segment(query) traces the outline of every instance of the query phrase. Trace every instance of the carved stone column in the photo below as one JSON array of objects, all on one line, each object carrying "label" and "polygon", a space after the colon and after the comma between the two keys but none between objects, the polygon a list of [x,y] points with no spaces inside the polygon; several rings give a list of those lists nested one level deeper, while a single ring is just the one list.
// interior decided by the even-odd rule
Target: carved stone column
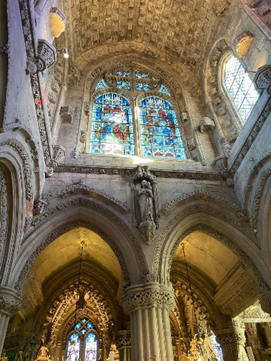
[{"label": "carved stone column", "polygon": [[0,286],[0,336],[1,334],[0,341],[0,356],[2,353],[2,351],[5,339],[8,323],[11,316],[17,312],[21,305],[21,295],[15,290],[11,288],[7,287]]},{"label": "carved stone column", "polygon": [[119,361],[131,361],[131,332],[127,330],[121,330],[123,331],[119,331],[116,340],[116,346],[119,352]]},{"label": "carved stone column", "polygon": [[237,317],[238,318],[236,318],[232,320],[234,328],[236,338],[238,347],[238,361],[249,361],[249,360],[245,347],[246,342],[245,331],[245,326],[242,320]]},{"label": "carved stone column", "polygon": [[148,361],[152,360],[159,361],[174,361],[172,345],[170,325],[169,312],[175,304],[173,290],[167,286],[154,282],[132,286],[125,290],[123,296],[123,307],[131,316],[131,331],[132,361]]},{"label": "carved stone column", "polygon": [[217,332],[216,335],[217,342],[221,345],[223,352],[223,360],[226,361],[237,361],[238,359],[238,345],[235,330],[232,328],[227,328],[229,329],[224,329]]}]

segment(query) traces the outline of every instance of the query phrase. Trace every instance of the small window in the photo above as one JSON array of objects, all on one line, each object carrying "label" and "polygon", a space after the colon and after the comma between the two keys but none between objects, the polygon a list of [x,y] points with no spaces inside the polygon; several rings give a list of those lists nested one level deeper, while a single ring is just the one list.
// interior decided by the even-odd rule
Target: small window
[{"label": "small window", "polygon": [[256,91],[253,83],[248,74],[240,62],[235,56],[231,56],[227,61],[225,66],[224,81],[224,85],[231,101],[237,111],[242,123],[244,124],[248,118],[259,96],[258,92]]}]

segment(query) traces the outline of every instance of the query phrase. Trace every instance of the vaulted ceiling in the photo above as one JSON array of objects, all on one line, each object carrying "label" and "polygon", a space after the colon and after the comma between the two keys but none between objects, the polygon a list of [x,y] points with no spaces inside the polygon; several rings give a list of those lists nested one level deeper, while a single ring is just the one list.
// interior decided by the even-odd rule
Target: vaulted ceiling
[{"label": "vaulted ceiling", "polygon": [[117,43],[130,42],[137,42],[143,47],[151,46],[158,52],[165,52],[170,56],[179,60],[182,64],[187,65],[193,71],[202,63],[213,36],[217,33],[217,28],[225,15],[229,4],[229,0],[88,0],[70,0],[65,10],[71,51],[74,62],[80,56],[90,50],[97,49],[104,45],[110,46]]}]

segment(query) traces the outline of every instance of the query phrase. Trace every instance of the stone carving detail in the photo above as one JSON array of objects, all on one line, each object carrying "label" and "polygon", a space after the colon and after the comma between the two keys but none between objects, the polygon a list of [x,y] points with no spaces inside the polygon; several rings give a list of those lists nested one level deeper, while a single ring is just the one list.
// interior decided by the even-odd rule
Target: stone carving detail
[{"label": "stone carving detail", "polygon": [[86,132],[82,130],[81,132],[80,141],[80,142],[85,143],[87,138],[87,133]]},{"label": "stone carving detail", "polygon": [[196,149],[196,143],[194,138],[190,139],[187,143],[188,149],[191,151],[195,149]]},{"label": "stone carving detail", "polygon": [[236,46],[236,50],[240,58],[242,58],[246,57],[248,51],[251,45],[253,40],[253,36],[250,32],[246,31],[236,37],[235,42]]},{"label": "stone carving detail", "polygon": [[74,119],[74,115],[75,111],[73,107],[69,106],[62,106],[60,110],[60,116],[63,122],[72,124]]},{"label": "stone carving detail", "polygon": [[0,43],[0,53],[2,53],[7,54],[8,52],[8,44],[4,43]]},{"label": "stone carving detail", "polygon": [[39,350],[38,353],[37,357],[35,361],[48,361],[50,360],[49,351],[48,347],[45,346],[43,342],[42,345]]},{"label": "stone carving detail", "polygon": [[207,117],[203,117],[200,122],[199,125],[199,131],[202,133],[212,132],[214,130],[215,126],[215,122],[211,119]]},{"label": "stone carving detail", "polygon": [[228,185],[233,186],[233,179],[228,169],[227,157],[225,155],[221,155],[217,157],[216,157],[213,162],[214,167],[219,171],[222,176],[224,180],[226,180]]},{"label": "stone carving detail", "polygon": [[2,264],[2,259],[4,255],[5,245],[7,242],[6,238],[7,234],[8,220],[7,218],[8,214],[8,202],[7,183],[7,179],[5,174],[1,167],[0,168],[0,206],[1,204],[0,212],[1,210],[0,217],[0,230],[1,228],[0,237],[0,264]]},{"label": "stone carving detail", "polygon": [[58,165],[61,160],[65,157],[65,149],[63,146],[59,145],[55,145],[53,148],[53,155],[50,163],[51,164],[46,167],[46,171],[45,173],[46,177],[50,177],[52,176],[54,171]]},{"label": "stone carving detail", "polygon": [[28,74],[33,74],[37,72],[41,72],[48,68],[56,62],[57,57],[56,53],[56,49],[47,41],[44,39],[39,39],[38,41],[37,54],[38,55],[31,59],[28,59],[27,64],[27,68],[26,70]]},{"label": "stone carving detail", "polygon": [[[256,85],[259,89],[266,89],[269,94],[271,94],[271,65],[264,65],[258,69],[255,76],[254,81]],[[271,7],[270,10],[271,12]]]},{"label": "stone carving detail", "polygon": [[127,330],[122,330],[118,332],[117,336],[115,341],[117,349],[120,350],[123,348],[131,347],[131,331]]},{"label": "stone carving detail", "polygon": [[43,213],[44,209],[44,208],[47,204],[47,202],[40,198],[40,199],[34,201],[34,213],[35,215],[39,215]]},{"label": "stone carving detail", "polygon": [[18,311],[21,305],[21,297],[20,293],[13,289],[8,287],[0,286],[0,312],[5,314],[10,317]]},{"label": "stone carving detail", "polygon": [[[158,226],[158,201],[157,192],[156,177],[152,175],[147,166],[143,167],[137,166],[136,172],[133,178],[133,187],[136,191],[136,197],[137,201],[135,205],[135,213],[138,223],[139,230],[142,238],[147,244],[151,243],[155,235],[155,231]],[[139,189],[136,188],[140,185]]]},{"label": "stone carving detail", "polygon": [[245,4],[253,9],[253,13],[256,13],[266,25],[267,27],[271,28],[271,10],[270,1],[268,0],[254,0],[246,1],[242,0]]},{"label": "stone carving detail", "polygon": [[159,307],[166,308],[168,311],[175,306],[175,301],[174,294],[172,289],[164,285],[162,285],[156,282],[152,282],[141,285],[133,286],[126,289],[123,294],[123,306],[126,311],[130,314],[138,309],[143,309],[153,307]]}]

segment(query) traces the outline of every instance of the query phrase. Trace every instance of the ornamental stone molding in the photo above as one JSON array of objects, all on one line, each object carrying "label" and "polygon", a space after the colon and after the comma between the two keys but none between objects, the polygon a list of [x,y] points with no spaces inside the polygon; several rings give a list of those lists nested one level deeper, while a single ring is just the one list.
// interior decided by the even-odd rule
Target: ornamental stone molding
[{"label": "ornamental stone molding", "polygon": [[159,307],[167,309],[169,311],[174,307],[175,303],[174,293],[172,289],[168,286],[160,284],[156,282],[150,282],[145,284],[131,286],[124,290],[122,299],[122,303],[124,308],[126,312],[130,314],[139,309],[143,309],[155,307]]},{"label": "ornamental stone molding", "polygon": [[21,294],[17,291],[14,289],[8,287],[2,286],[0,286],[0,313],[2,313],[10,317],[16,313],[19,309],[21,306]]},{"label": "ornamental stone molding", "polygon": [[116,337],[115,342],[117,349],[120,350],[124,348],[131,347],[131,331],[129,330],[122,330],[118,332]]},{"label": "ornamental stone molding", "polygon": [[1,53],[4,54],[8,54],[8,44],[6,43],[0,43],[0,55]]},{"label": "ornamental stone molding", "polygon": [[214,120],[211,119],[207,117],[203,117],[200,121],[199,126],[199,131],[202,133],[208,133],[213,132],[213,131],[215,128],[215,124]]},{"label": "ornamental stone molding", "polygon": [[[265,90],[269,93],[267,94],[271,94],[271,65],[264,65],[258,69],[255,76],[254,81],[257,87],[257,88],[262,89],[267,89]],[[271,9],[270,7],[270,11],[271,13]]]},{"label": "ornamental stone molding", "polygon": [[8,220],[8,193],[7,189],[8,185],[6,174],[4,171],[4,169],[0,166],[0,201],[1,206],[0,221],[0,230],[1,228],[0,237],[0,264],[2,264],[2,260],[4,256],[5,246],[5,245],[9,243],[7,242]]}]

